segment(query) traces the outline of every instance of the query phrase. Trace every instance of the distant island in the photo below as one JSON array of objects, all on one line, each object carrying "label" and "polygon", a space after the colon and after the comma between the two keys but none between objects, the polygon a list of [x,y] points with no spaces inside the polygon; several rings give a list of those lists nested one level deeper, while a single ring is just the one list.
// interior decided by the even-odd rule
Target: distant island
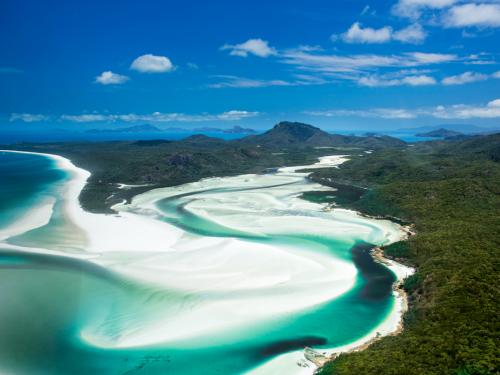
[{"label": "distant island", "polygon": [[233,134],[257,134],[256,130],[249,128],[245,128],[237,126],[227,129],[211,127],[204,127],[191,129],[179,128],[167,128],[163,129],[153,125],[147,124],[137,125],[128,127],[116,128],[90,129],[84,132],[90,134],[97,134],[120,133],[210,133]]},{"label": "distant island", "polygon": [[155,126],[148,124],[138,125],[124,128],[114,128],[94,129],[90,129],[85,132],[91,134],[108,133],[135,133],[158,132],[162,132],[163,130]]},{"label": "distant island", "polygon": [[234,126],[233,128],[225,129],[216,128],[208,127],[197,128],[193,129],[193,132],[213,133],[234,134],[256,134],[257,132],[256,130],[249,128],[245,128],[238,126]]},{"label": "distant island", "polygon": [[423,133],[441,129],[446,129],[466,134],[469,133],[485,133],[493,131],[499,128],[495,126],[491,127],[482,127],[471,124],[449,123],[444,124],[440,124],[420,126],[411,128],[400,128],[395,131],[399,132],[410,133],[412,134]]},{"label": "distant island", "polygon": [[451,130],[444,128],[440,128],[435,130],[414,134],[418,137],[422,137],[441,138],[446,138],[460,136],[464,134],[462,133],[457,131]]}]

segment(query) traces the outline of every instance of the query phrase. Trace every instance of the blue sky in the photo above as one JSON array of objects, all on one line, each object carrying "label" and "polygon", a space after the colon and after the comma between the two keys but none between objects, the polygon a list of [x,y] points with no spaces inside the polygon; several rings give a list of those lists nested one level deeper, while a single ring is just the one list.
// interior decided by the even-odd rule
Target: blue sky
[{"label": "blue sky", "polygon": [[0,4],[0,123],[2,129],[51,128],[79,129],[151,123],[161,127],[246,126],[266,129],[279,120],[299,120],[334,130],[362,129],[373,131],[443,123],[465,123],[487,126],[500,124],[500,70],[499,61],[500,2],[467,0],[317,1],[189,1],[23,1],[3,0]]}]

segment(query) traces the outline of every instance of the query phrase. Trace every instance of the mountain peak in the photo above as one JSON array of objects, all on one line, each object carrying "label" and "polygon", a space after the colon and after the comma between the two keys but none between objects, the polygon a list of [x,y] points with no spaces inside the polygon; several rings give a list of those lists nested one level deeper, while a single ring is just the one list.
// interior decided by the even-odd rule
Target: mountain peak
[{"label": "mountain peak", "polygon": [[389,146],[401,146],[405,144],[403,141],[390,137],[363,137],[347,136],[336,134],[330,134],[317,127],[308,124],[297,122],[282,121],[266,132],[258,135],[246,137],[237,142],[256,144],[269,147],[314,147],[351,146],[358,145],[362,147],[377,148]]},{"label": "mountain peak", "polygon": [[303,130],[316,131],[322,131],[319,128],[308,124],[297,122],[286,121],[282,121],[278,123],[271,129],[284,130],[289,130],[293,129],[294,130],[299,129]]},{"label": "mountain peak", "polygon": [[298,142],[302,142],[306,141],[315,135],[323,133],[327,135],[327,133],[318,128],[308,124],[297,122],[282,121],[275,125],[267,134],[271,135],[282,136],[287,137],[290,143]]}]

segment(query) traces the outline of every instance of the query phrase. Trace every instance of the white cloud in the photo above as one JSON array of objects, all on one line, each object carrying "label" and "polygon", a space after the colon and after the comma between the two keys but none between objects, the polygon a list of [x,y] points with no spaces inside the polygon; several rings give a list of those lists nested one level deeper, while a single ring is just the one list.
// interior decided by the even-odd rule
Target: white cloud
[{"label": "white cloud", "polygon": [[444,26],[449,27],[500,27],[500,5],[492,3],[490,4],[480,4],[470,3],[468,4],[458,5],[451,8],[447,11],[444,17]]},{"label": "white cloud", "polygon": [[142,73],[160,73],[169,72],[174,70],[174,66],[169,58],[165,56],[158,56],[150,54],[146,54],[141,56],[140,56],[133,61],[130,67],[132,69],[138,71]]},{"label": "white cloud", "polygon": [[498,63],[495,59],[495,55],[485,52],[479,52],[481,53],[471,54],[469,55],[464,63],[470,65],[495,65]]},{"label": "white cloud", "polygon": [[480,106],[464,105],[463,104],[450,106],[439,106],[435,108],[431,115],[438,118],[449,119],[461,119],[484,118],[500,118],[500,99],[495,99],[484,106]]},{"label": "white cloud", "polygon": [[398,41],[404,43],[409,43],[418,44],[425,40],[427,34],[420,24],[416,23],[399,30],[394,31],[392,27],[386,26],[378,29],[374,29],[369,27],[363,28],[359,22],[355,22],[345,33],[338,35],[334,33],[331,37],[332,42],[340,39],[347,43],[379,44],[383,43],[387,43],[391,41]]},{"label": "white cloud", "polygon": [[320,77],[304,74],[294,74],[295,79],[294,84],[299,86],[310,85],[322,85],[327,83],[330,82]]},{"label": "white cloud", "polygon": [[457,0],[400,0],[392,7],[392,13],[397,16],[402,17],[414,19],[418,19],[421,15],[423,10],[428,9],[442,9],[450,6],[454,4]]},{"label": "white cloud", "polygon": [[416,23],[393,33],[393,39],[401,42],[408,43],[418,44],[423,42],[427,36],[427,34],[424,30],[420,24]]},{"label": "white cloud", "polygon": [[481,81],[488,79],[488,76],[484,74],[472,72],[465,72],[459,75],[450,76],[443,79],[442,82],[445,85],[460,85],[468,83],[476,82]]},{"label": "white cloud", "polygon": [[415,52],[398,55],[383,55],[369,54],[347,55],[336,55],[313,53],[306,52],[298,50],[288,50],[281,54],[283,63],[297,66],[300,70],[319,72],[324,74],[341,73],[358,73],[362,71],[387,68],[414,67],[445,63],[454,61],[459,58],[453,54],[442,54]]},{"label": "white cloud", "polygon": [[68,115],[60,115],[59,120],[79,123],[98,122],[114,122],[118,121],[127,122],[188,122],[223,121],[233,121],[258,116],[260,112],[239,110],[231,110],[217,114],[193,114],[195,115],[180,113],[167,113],[155,112],[148,114],[137,114],[133,113],[125,114],[97,114],[99,113],[88,114]]},{"label": "white cloud", "polygon": [[217,76],[222,81],[208,85],[208,87],[213,88],[255,88],[275,86],[289,86],[293,84],[289,82],[282,80],[265,80],[253,79],[235,76],[227,75],[221,75]]},{"label": "white cloud", "polygon": [[360,110],[346,110],[342,109],[338,110],[320,111],[314,111],[304,112],[307,114],[315,116],[332,117],[355,117],[374,118],[397,119],[412,119],[418,116],[412,112],[404,109],[386,108],[374,108],[376,109]]},{"label": "white cloud", "polygon": [[238,110],[232,110],[230,111],[224,112],[218,115],[217,116],[218,119],[227,121],[231,121],[240,120],[245,118],[254,117],[258,115],[259,114],[258,112],[254,112]]},{"label": "white cloud", "polygon": [[401,60],[394,56],[376,55],[339,55],[319,54],[293,50],[289,50],[283,54],[283,63],[298,66],[300,69],[321,72],[355,72],[361,69],[368,69],[382,67],[389,67],[398,66]]},{"label": "white cloud", "polygon": [[500,99],[495,99],[484,105],[469,105],[459,104],[448,106],[440,105],[433,107],[409,109],[387,108],[362,109],[354,110],[339,109],[324,111],[316,111],[304,112],[307,114],[316,116],[337,117],[358,117],[375,118],[398,119],[411,119],[419,117],[432,117],[442,119],[471,119],[500,118]]},{"label": "white cloud", "polygon": [[407,54],[412,57],[413,57],[416,63],[423,64],[434,64],[450,62],[456,60],[457,56],[453,54],[426,53],[416,52]]},{"label": "white cloud", "polygon": [[60,120],[67,121],[76,122],[80,123],[91,122],[110,121],[112,115],[94,114],[81,114],[79,115],[62,115],[60,116]]},{"label": "white cloud", "polygon": [[493,78],[500,79],[500,71],[498,71],[494,73],[492,75]]},{"label": "white cloud", "polygon": [[368,11],[369,13],[371,9],[369,5],[366,5],[362,10],[360,14],[360,15],[364,15],[368,13]]},{"label": "white cloud", "polygon": [[296,74],[294,80],[287,81],[275,79],[276,80],[264,80],[240,77],[229,75],[219,75],[214,77],[221,79],[219,80],[221,81],[208,85],[211,88],[256,88],[278,86],[300,86],[326,84],[327,81],[319,77],[301,74]]},{"label": "white cloud", "polygon": [[432,77],[425,75],[421,75],[419,76],[409,76],[402,79],[403,83],[407,85],[416,86],[432,85],[436,84],[436,80]]},{"label": "white cloud", "polygon": [[358,83],[363,86],[374,87],[378,87],[399,86],[403,85],[416,86],[435,85],[436,81],[433,77],[425,75],[413,75],[400,78],[387,78],[383,76],[373,76],[363,77],[358,80]]},{"label": "white cloud", "polygon": [[44,115],[40,114],[20,113],[12,113],[10,116],[9,121],[13,122],[16,121],[21,121],[30,123],[32,122],[36,122],[45,121],[49,120],[49,116]]},{"label": "white cloud", "polygon": [[236,56],[247,57],[250,53],[256,56],[265,58],[272,55],[276,55],[277,51],[273,47],[269,46],[269,42],[258,38],[256,39],[250,39],[243,43],[234,45],[226,44],[219,49],[224,50],[229,50],[230,55]]},{"label": "white cloud", "polygon": [[447,7],[455,3],[457,1],[455,0],[401,0],[398,2],[407,6],[427,7],[430,8],[442,8]]},{"label": "white cloud", "polygon": [[122,84],[129,80],[129,77],[115,73],[111,71],[105,71],[95,78],[95,82],[99,83],[103,85],[109,85]]},{"label": "white cloud", "polygon": [[392,28],[388,26],[383,27],[379,29],[368,28],[362,28],[360,23],[356,22],[344,33],[341,36],[342,40],[347,43],[385,43],[391,40],[392,32]]},{"label": "white cloud", "polygon": [[496,99],[494,100],[493,100],[488,103],[488,107],[493,108],[500,108],[500,99]]}]

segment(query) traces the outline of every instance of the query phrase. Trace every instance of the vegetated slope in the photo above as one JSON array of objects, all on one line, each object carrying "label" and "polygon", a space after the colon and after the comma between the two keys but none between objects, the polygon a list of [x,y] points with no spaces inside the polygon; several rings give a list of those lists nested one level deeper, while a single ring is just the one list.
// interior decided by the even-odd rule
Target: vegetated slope
[{"label": "vegetated slope", "polygon": [[[263,145],[251,140],[255,137],[248,137],[241,140],[229,141],[204,135],[194,135],[178,141],[160,140],[148,140],[132,142],[93,142],[38,144],[22,144],[11,148],[59,154],[72,160],[76,165],[92,172],[91,176],[80,197],[83,208],[93,212],[111,212],[110,207],[114,204],[155,187],[172,186],[201,179],[205,177],[234,175],[246,173],[260,173],[271,167],[314,163],[319,156],[338,153],[358,152],[363,149],[380,147],[384,144],[405,144],[401,141],[385,140],[357,137],[354,146],[349,137],[331,135],[309,125],[293,123],[283,123],[276,126],[265,139],[284,139],[282,135],[287,134],[285,142],[270,141]],[[319,149],[315,146],[321,143],[324,136],[336,142],[329,141],[327,145],[339,144],[338,148]],[[119,190],[119,183],[135,185],[149,185]]]},{"label": "vegetated slope", "polygon": [[285,122],[279,123],[265,133],[253,136],[246,137],[237,141],[238,143],[247,144],[254,144],[266,147],[276,148],[285,147],[328,147],[349,146],[375,148],[406,146],[404,141],[388,136],[372,136],[366,137],[348,136],[328,133],[316,127],[310,125],[297,122]]},{"label": "vegetated slope", "polygon": [[[13,149],[57,154],[67,157],[79,167],[91,171],[91,176],[80,196],[80,201],[85,209],[94,212],[111,212],[110,207],[115,204],[147,190],[157,187],[172,186],[194,181],[207,177],[236,175],[246,173],[258,173],[265,172],[267,168],[317,162],[317,157],[327,154],[344,152],[333,149],[296,148],[275,152],[253,145],[246,145],[227,141],[202,135],[195,135],[180,141],[154,140],[130,142],[95,142],[73,143],[27,144],[12,146]],[[148,185],[124,189],[119,188],[118,183],[137,185]]]},{"label": "vegetated slope", "polygon": [[402,217],[416,224],[417,234],[408,241],[395,244],[385,248],[386,255],[417,265],[418,272],[405,281],[404,286],[410,297],[410,310],[404,317],[404,330],[402,334],[381,339],[362,352],[343,355],[320,370],[319,375],[340,374],[395,374],[430,374],[477,375],[498,374],[500,370],[500,291],[500,164],[499,159],[500,135],[491,135],[458,142],[431,142],[400,150],[383,150],[346,162],[341,168],[317,171],[311,178],[328,183],[327,178],[370,187],[370,191],[349,206],[367,213],[377,215],[393,215]]}]

